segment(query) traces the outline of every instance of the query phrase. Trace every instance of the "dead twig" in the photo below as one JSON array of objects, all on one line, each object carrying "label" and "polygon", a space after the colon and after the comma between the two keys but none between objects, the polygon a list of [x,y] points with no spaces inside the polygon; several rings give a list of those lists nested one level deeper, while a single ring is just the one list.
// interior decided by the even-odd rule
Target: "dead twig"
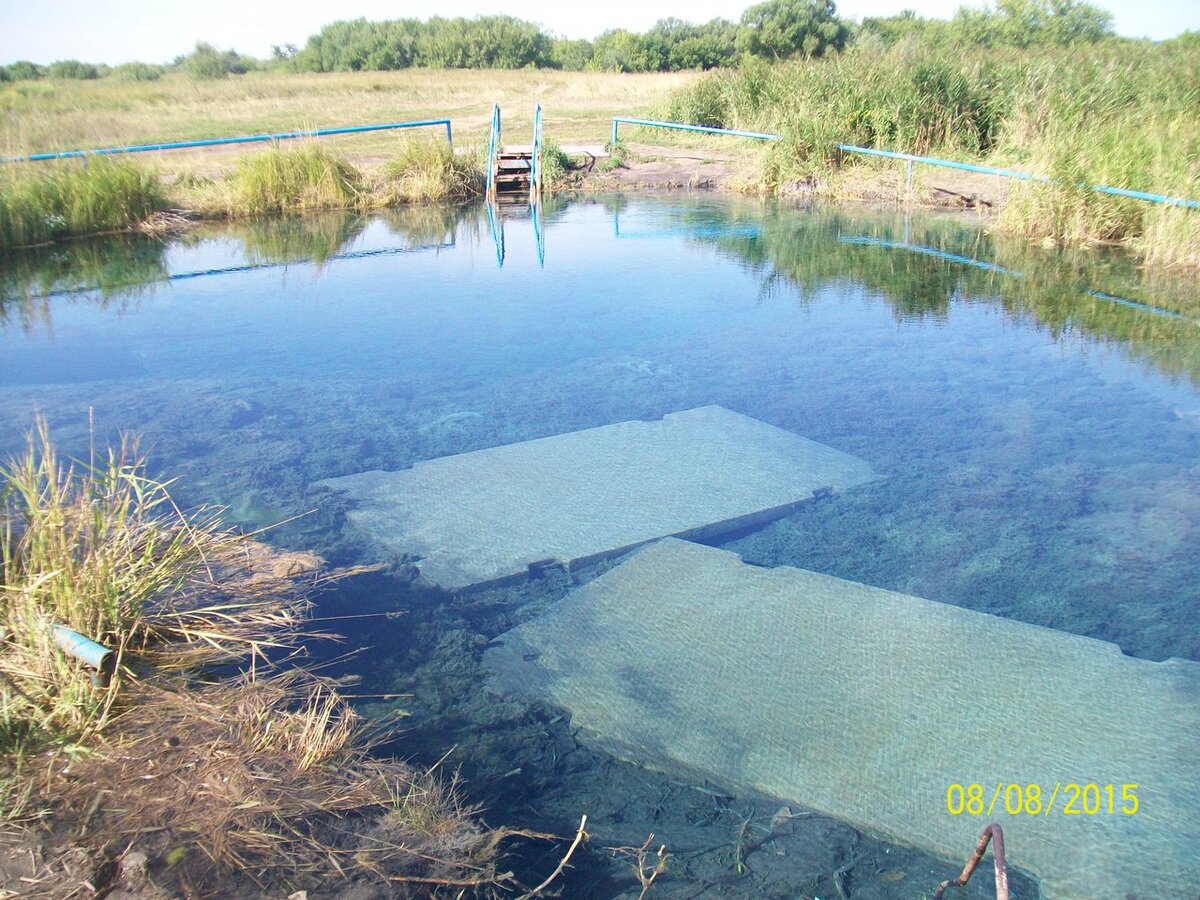
[{"label": "dead twig", "polygon": [[576,849],[587,836],[585,829],[587,821],[587,816],[583,815],[575,837],[567,852],[553,872],[539,885],[527,893],[521,896],[518,900],[527,900],[537,895],[557,878],[563,872]]},{"label": "dead twig", "polygon": [[665,850],[665,844],[660,846],[657,852],[653,854],[654,864],[653,870],[649,868],[647,860],[650,855],[654,835],[652,832],[640,848],[626,847],[610,847],[606,848],[615,855],[620,854],[633,857],[634,862],[630,865],[642,888],[638,900],[644,900],[651,886],[657,877],[666,871],[667,862],[670,857]]},{"label": "dead twig", "polygon": [[958,878],[942,882],[934,892],[931,900],[939,900],[948,887],[966,885],[987,849],[990,841],[993,845],[994,868],[997,900],[1009,900],[1008,877],[1002,830],[998,823],[993,822],[983,830],[975,849]]}]

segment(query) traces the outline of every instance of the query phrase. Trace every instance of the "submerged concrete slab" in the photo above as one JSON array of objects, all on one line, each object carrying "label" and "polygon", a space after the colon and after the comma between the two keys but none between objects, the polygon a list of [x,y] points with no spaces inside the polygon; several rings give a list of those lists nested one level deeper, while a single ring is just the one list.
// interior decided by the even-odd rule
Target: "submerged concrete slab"
[{"label": "submerged concrete slab", "polygon": [[[1011,863],[1036,874],[1047,898],[1191,897],[1200,892],[1200,664],[1188,661],[1151,662],[1121,655],[1117,646],[793,568],[765,569],[746,565],[733,553],[669,538],[642,549],[626,562],[569,595],[545,615],[504,635],[486,655],[495,690],[543,698],[572,711],[574,723],[603,748],[656,769],[696,772],[731,787],[749,786],[835,816],[882,837],[930,850],[952,861],[955,875],[988,820],[1003,824]],[[990,815],[949,814],[946,791],[953,785],[979,784]],[[1042,815],[1005,813],[1005,785],[1040,785]],[[1135,813],[1121,791],[1128,783],[1139,804]],[[1015,810],[1023,806],[1015,791],[1008,797]],[[1099,793],[1067,785],[1101,785]],[[1106,785],[1115,785],[1111,813]]]},{"label": "submerged concrete slab", "polygon": [[351,522],[389,550],[421,556],[420,570],[427,579],[451,590],[499,582],[525,575],[531,567],[555,561],[568,567],[616,554],[662,536],[706,537],[782,517],[823,489],[840,490],[875,478],[867,462],[716,405],[666,415],[660,422],[633,421],[416,463],[411,469],[395,472],[374,471],[320,482],[348,494],[358,504],[348,515]]}]

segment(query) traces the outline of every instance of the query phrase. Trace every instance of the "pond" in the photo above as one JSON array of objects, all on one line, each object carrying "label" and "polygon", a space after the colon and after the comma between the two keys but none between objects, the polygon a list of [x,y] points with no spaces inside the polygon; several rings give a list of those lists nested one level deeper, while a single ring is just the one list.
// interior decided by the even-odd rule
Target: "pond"
[{"label": "pond", "polygon": [[[389,561],[390,572],[351,579],[321,598],[317,616],[402,612],[403,618],[339,621],[348,643],[315,654],[360,653],[333,671],[359,675],[363,710],[384,717],[397,706],[411,714],[391,749],[431,765],[447,753],[488,821],[569,835],[586,812],[595,847],[566,883],[571,897],[638,896],[626,857],[597,848],[665,843],[673,861],[651,896],[919,896],[956,874],[974,839],[949,852],[914,825],[911,840],[867,810],[810,809],[767,779],[740,778],[665,748],[646,754],[615,738],[554,699],[497,690],[487,657],[509,629],[533,623],[635,563],[610,554],[465,591],[446,591],[420,576],[421,560],[355,524],[355,499],[323,481],[375,470],[400,472],[425,461],[717,406],[862,461],[875,478],[698,539],[756,567],[792,567],[917,598],[1114,644],[1136,661],[1200,660],[1200,288],[1183,276],[1145,275],[1128,258],[1103,251],[1057,252],[994,236],[970,216],[801,207],[728,198],[602,196],[492,214],[484,207],[416,208],[369,219],[346,214],[205,228],[168,241],[137,237],[77,242],[0,261],[0,454],[19,452],[36,415],[44,415],[62,452],[78,456],[126,431],[139,433],[153,470],[175,478],[179,501],[227,506],[229,519],[249,529],[289,520],[267,534],[275,544],[315,549],[337,564]],[[1103,840],[1129,839],[1173,871],[1169,887],[1112,873],[1115,896],[1196,896],[1195,852],[1155,846],[1151,822],[1199,839],[1200,786],[1185,774],[1172,806],[1081,815]],[[1116,794],[1155,775],[1126,769],[1145,752],[1169,758],[1197,734],[1196,676],[1186,666],[1169,689],[1183,716],[1157,733],[1127,735],[1135,749],[1093,772],[1007,771],[1002,760],[984,792],[1003,785],[1114,784]],[[997,673],[978,705],[1036,719],[1005,681],[1037,684],[1047,660],[1029,659]],[[914,773],[896,792],[916,793],[930,820],[950,818],[955,792]],[[1021,834],[1040,841],[1020,812],[1001,816],[1015,865],[1022,866]],[[547,872],[562,848],[531,849],[512,865]],[[716,665],[733,645],[710,636],[689,657]],[[628,510],[595,503],[584,518],[605,523]],[[989,819],[960,811],[966,833],[976,835]],[[852,785],[862,761],[847,750],[842,775]],[[939,656],[939,647],[903,647],[892,654]],[[735,727],[730,740],[753,746],[755,732]],[[1024,725],[1016,717],[1007,726],[1019,746]],[[851,695],[839,717],[862,716]],[[991,896],[980,877],[967,896]],[[802,699],[760,696],[766,707]],[[978,776],[962,771],[963,796]]]}]

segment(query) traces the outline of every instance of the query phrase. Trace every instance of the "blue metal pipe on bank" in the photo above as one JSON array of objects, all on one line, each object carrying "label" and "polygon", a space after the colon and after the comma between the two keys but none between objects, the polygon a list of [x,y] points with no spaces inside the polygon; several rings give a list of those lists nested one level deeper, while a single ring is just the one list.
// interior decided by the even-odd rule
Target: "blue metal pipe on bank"
[{"label": "blue metal pipe on bank", "polygon": [[[838,143],[835,147],[843,152],[902,160],[908,163],[906,189],[911,187],[912,169],[914,163],[918,163],[1028,181],[1053,182],[1049,177],[1032,173],[952,161],[940,158],[908,154]],[[612,143],[617,144],[619,123],[687,131],[720,134],[764,140],[777,141],[783,139],[781,134],[746,131],[633,118],[613,116]],[[1101,185],[1090,185],[1090,189],[1096,192],[1146,201],[1190,208],[1200,208],[1200,201],[1184,198]]]},{"label": "blue metal pipe on bank", "polygon": [[448,118],[407,122],[375,124],[269,134],[251,135],[117,147],[42,153],[13,157],[0,157],[0,162],[36,161],[181,149],[305,138],[430,126],[444,126],[449,144],[453,147],[451,122]]}]

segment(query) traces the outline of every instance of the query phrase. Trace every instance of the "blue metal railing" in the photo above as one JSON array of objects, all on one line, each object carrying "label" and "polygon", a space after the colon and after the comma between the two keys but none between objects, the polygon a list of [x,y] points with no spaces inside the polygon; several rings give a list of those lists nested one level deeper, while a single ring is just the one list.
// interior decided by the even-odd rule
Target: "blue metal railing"
[{"label": "blue metal railing", "polygon": [[619,124],[622,123],[640,126],[708,133],[720,134],[764,140],[779,140],[782,136],[775,134],[746,131],[652,120],[633,118],[614,115],[611,139],[612,144],[617,144]]},{"label": "blue metal railing", "polygon": [[[835,144],[836,148],[844,152],[907,161],[906,191],[911,189],[913,163],[919,163],[1022,180],[1053,183],[1055,179],[1031,173],[959,162],[939,158],[909,154],[845,144]],[[618,143],[618,123],[746,137],[764,140],[782,140],[782,134],[754,132],[613,116],[612,143]],[[1179,197],[1101,185],[1086,185],[1090,190],[1099,193],[1189,208],[1200,208],[1200,201]]]},{"label": "blue metal railing", "polygon": [[542,145],[543,141],[542,110],[540,103],[535,106],[531,163],[530,202],[536,204],[541,195],[542,181]]},{"label": "blue metal railing", "polygon": [[451,122],[448,118],[395,123],[389,123],[252,135],[116,147],[41,153],[12,157],[0,157],[0,162],[36,161],[194,148],[231,144],[277,141],[283,140],[431,126],[445,126],[448,143],[453,146]]},{"label": "blue metal railing", "polygon": [[491,201],[495,196],[495,180],[497,161],[501,143],[501,114],[499,104],[494,102],[493,107],[489,141],[486,192],[486,198]]},{"label": "blue metal railing", "polygon": [[[836,144],[837,149],[851,153],[902,160],[908,162],[908,169],[906,186],[911,187],[912,163],[920,163],[1022,180],[1053,183],[1054,179],[1032,173],[952,161],[939,158],[915,155],[842,144]],[[1091,191],[1112,195],[1191,208],[1200,208],[1200,201],[1184,198],[1101,185],[1088,185]]]}]

